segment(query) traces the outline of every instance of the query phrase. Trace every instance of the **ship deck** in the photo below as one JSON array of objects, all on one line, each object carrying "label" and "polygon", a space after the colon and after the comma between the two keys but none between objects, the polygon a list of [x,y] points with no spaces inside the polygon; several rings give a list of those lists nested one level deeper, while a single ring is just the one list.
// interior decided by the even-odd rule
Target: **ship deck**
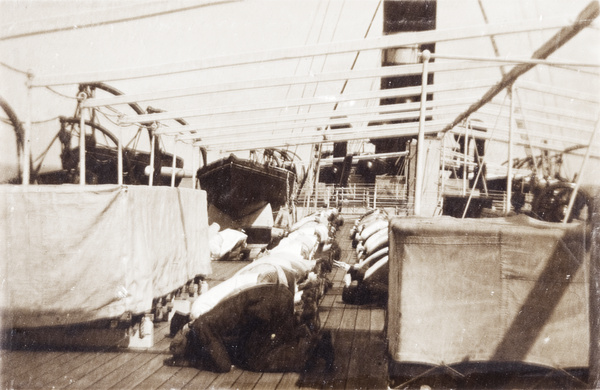
[{"label": "ship deck", "polygon": [[[327,373],[318,371],[307,373],[262,373],[245,371],[235,367],[228,373],[219,374],[188,367],[174,367],[163,364],[169,357],[169,322],[155,323],[155,342],[152,348],[137,350],[85,350],[6,350],[0,350],[0,360],[3,387],[8,389],[59,388],[127,389],[132,388],[155,389],[213,388],[222,389],[232,388],[245,389],[331,388],[344,389],[387,388],[387,362],[384,333],[385,311],[381,307],[348,305],[344,304],[341,299],[343,270],[334,268],[330,276],[334,284],[321,301],[319,308],[322,326],[332,332],[336,357],[334,371]],[[209,286],[213,286],[228,278],[247,263],[243,262],[214,262],[213,273],[208,280]],[[348,218],[338,235],[343,261],[354,263],[357,258],[348,238],[348,233],[353,221]]]},{"label": "ship deck", "polygon": [[[487,372],[463,374],[447,366],[425,367],[407,367],[388,361],[385,331],[386,314],[384,308],[371,305],[348,305],[343,303],[341,295],[344,271],[335,267],[330,276],[333,286],[320,302],[319,312],[323,328],[332,332],[335,355],[334,371],[328,373],[317,370],[309,373],[263,373],[247,371],[234,367],[229,373],[220,374],[189,367],[173,367],[164,363],[170,356],[169,349],[170,342],[168,321],[155,324],[154,346],[147,349],[112,349],[46,350],[0,349],[1,382],[4,389],[60,388],[77,389],[127,389],[131,388],[152,389],[289,389],[293,388],[316,389],[375,389],[398,388],[405,389],[434,388],[487,388],[568,389],[587,388],[587,370],[556,370],[501,372]],[[248,262],[231,261],[213,263],[213,273],[208,280],[211,287],[229,278]],[[353,221],[352,216],[345,216],[346,222],[338,234],[343,262],[354,263],[357,257],[348,237]]]}]

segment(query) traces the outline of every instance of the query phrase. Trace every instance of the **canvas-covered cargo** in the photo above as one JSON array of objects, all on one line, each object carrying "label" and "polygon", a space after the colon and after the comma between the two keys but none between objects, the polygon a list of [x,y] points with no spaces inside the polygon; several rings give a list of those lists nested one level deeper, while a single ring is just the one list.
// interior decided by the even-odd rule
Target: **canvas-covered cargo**
[{"label": "canvas-covered cargo", "polygon": [[588,281],[589,255],[585,226],[579,222],[566,225],[542,222],[520,216],[511,218],[461,220],[449,217],[431,218],[398,218],[391,221],[390,238],[388,323],[389,353],[394,362],[407,363],[448,364],[472,361],[513,361],[564,368],[588,366],[589,336],[588,308],[589,294]]},{"label": "canvas-covered cargo", "polygon": [[117,317],[129,312],[135,314],[150,310],[153,298],[162,296],[181,286],[196,275],[206,275],[211,273],[208,232],[206,193],[198,190],[162,187],[104,185],[92,186],[61,185],[57,186],[0,186],[0,271],[3,279],[0,305],[3,328],[15,328],[66,325]]}]

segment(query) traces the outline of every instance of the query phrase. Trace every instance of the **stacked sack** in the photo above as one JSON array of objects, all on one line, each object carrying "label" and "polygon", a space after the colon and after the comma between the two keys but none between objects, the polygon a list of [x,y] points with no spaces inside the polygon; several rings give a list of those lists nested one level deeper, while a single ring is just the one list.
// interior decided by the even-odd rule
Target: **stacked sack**
[{"label": "stacked sack", "polygon": [[388,294],[388,279],[389,269],[388,264],[389,242],[389,218],[383,210],[376,209],[368,212],[356,221],[350,233],[353,247],[356,248],[358,262],[353,265],[338,262],[335,264],[347,270],[344,280],[344,286],[342,296],[343,302],[351,304],[365,304],[369,303],[386,304]]}]

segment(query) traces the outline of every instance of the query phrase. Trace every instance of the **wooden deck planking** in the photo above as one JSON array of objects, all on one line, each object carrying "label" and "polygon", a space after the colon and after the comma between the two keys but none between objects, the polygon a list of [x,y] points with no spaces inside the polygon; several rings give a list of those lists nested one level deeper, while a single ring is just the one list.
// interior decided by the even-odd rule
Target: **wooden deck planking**
[{"label": "wooden deck planking", "polygon": [[253,389],[262,376],[263,374],[259,372],[243,371],[242,373],[233,384],[231,388],[238,389]]},{"label": "wooden deck planking", "polygon": [[52,359],[42,361],[35,365],[33,370],[28,364],[24,364],[23,367],[28,367],[25,370],[21,369],[18,374],[14,375],[11,374],[11,379],[14,386],[38,387],[43,385],[44,377],[47,375],[52,375],[55,370],[63,364],[67,363],[76,357],[79,354],[73,354],[63,353],[56,356]]},{"label": "wooden deck planking", "polygon": [[[387,388],[387,367],[383,362],[385,358],[385,345],[373,342],[382,337],[384,314],[384,309],[372,306],[345,305],[341,298],[341,291],[343,287],[343,272],[340,271],[334,281],[335,293],[333,307],[338,313],[343,310],[341,322],[335,334],[335,346],[337,366],[333,377],[325,387],[353,389],[374,388]],[[339,234],[341,248],[343,248],[341,260],[349,264],[355,264],[357,259],[355,250],[351,246],[348,232],[351,225],[347,224],[346,228]]]},{"label": "wooden deck planking", "polygon": [[250,262],[247,261],[213,261],[211,265],[213,273],[206,278],[210,288],[229,278],[242,268]]},{"label": "wooden deck planking", "polygon": [[125,364],[117,368],[93,385],[97,388],[110,388],[117,385],[131,374],[131,373],[141,369],[154,357],[154,354],[146,353],[135,353],[129,355],[129,361]]},{"label": "wooden deck planking", "polygon": [[36,378],[36,382],[39,383],[40,387],[51,387],[61,379],[64,378],[70,378],[71,372],[81,366],[86,364],[93,359],[96,355],[88,353],[81,353],[79,354],[74,354],[73,359],[66,362],[57,366],[51,371]]},{"label": "wooden deck planking", "polygon": [[179,371],[175,372],[170,378],[161,384],[156,388],[161,389],[181,389],[193,379],[199,372],[198,368],[190,367],[182,367]]},{"label": "wooden deck planking", "polygon": [[[164,366],[164,359],[169,356],[161,355],[155,355],[148,361],[142,366],[138,369],[132,372],[122,380],[110,388],[119,389],[127,389],[136,387],[140,388],[139,385],[155,372],[159,369]],[[176,368],[172,368],[174,372]]]},{"label": "wooden deck planking", "polygon": [[40,364],[43,364],[45,361],[53,359],[65,353],[60,351],[56,352],[51,352],[39,351],[39,353],[33,353],[29,351],[24,351],[19,350],[15,351],[4,351],[5,355],[2,360],[2,368],[1,372],[4,379],[7,379],[9,374],[11,379],[31,370],[30,367],[35,367]]},{"label": "wooden deck planking", "polygon": [[131,353],[117,353],[115,357],[108,360],[94,369],[78,380],[66,387],[71,388],[86,388],[93,387],[98,388],[97,383],[116,369],[123,365],[127,364],[131,359]]},{"label": "wooden deck planking", "polygon": [[[343,303],[341,295],[342,289],[342,282],[345,271],[339,268],[335,268],[331,273],[332,287],[321,303],[320,308],[321,312],[328,312],[322,318],[322,326],[324,330],[331,331],[333,338],[333,342],[335,354],[335,364],[332,372],[316,372],[311,375],[307,375],[301,382],[301,387],[329,389],[330,388],[344,388],[343,384],[349,363],[349,352],[350,344],[348,344],[347,335],[342,333],[345,327],[353,327],[353,322],[356,317],[356,310]],[[353,263],[352,251],[346,250],[342,250],[342,254],[340,260],[347,262]],[[337,233],[342,237],[344,232]]]},{"label": "wooden deck planking", "polygon": [[[342,320],[343,312],[343,307],[341,311],[339,306],[336,306],[338,302],[334,302],[331,307],[328,315],[326,321],[322,325],[323,329],[332,331],[334,334],[339,328]],[[341,300],[341,295],[340,298]],[[335,338],[335,333],[334,336]]]},{"label": "wooden deck planking", "polygon": [[369,383],[369,388],[378,389],[388,387],[388,363],[387,344],[385,332],[385,310],[382,308],[375,308],[370,310],[370,323],[369,342],[370,348],[368,349],[369,355],[365,369],[368,373]]},{"label": "wooden deck planking", "polygon": [[355,306],[345,305],[342,312],[340,323],[336,331],[334,331],[333,342],[335,353],[335,368],[333,380],[329,385],[329,387],[336,388],[345,388],[346,380],[348,378],[352,344],[353,340],[353,329],[357,314],[357,309]]},{"label": "wooden deck planking", "polygon": [[185,389],[207,389],[211,387],[210,385],[217,379],[220,374],[206,371],[197,370],[197,374],[187,383],[180,388]]},{"label": "wooden deck planking", "polygon": [[[167,365],[161,364],[155,371],[138,384],[135,386],[144,389],[153,390],[161,387],[161,385],[168,381],[175,375],[183,369],[183,367],[172,367]],[[167,356],[163,356],[161,363],[163,363]]]},{"label": "wooden deck planking", "polygon": [[283,373],[263,373],[259,380],[258,380],[253,388],[259,390],[273,390],[277,388],[282,379],[285,374]]},{"label": "wooden deck planking", "polygon": [[244,371],[236,367],[232,367],[230,372],[218,375],[213,382],[212,381],[209,387],[211,389],[229,389],[233,388],[233,385],[240,376]]},{"label": "wooden deck planking", "polygon": [[[170,357],[168,350],[171,340],[167,335],[170,331],[169,322],[163,322],[155,325],[154,333],[155,341],[153,347],[146,349],[142,349],[131,355],[132,363],[116,370],[111,374],[115,379],[120,378],[109,386],[105,387],[98,386],[97,388],[128,388],[130,383],[133,386],[138,386],[149,377],[153,376],[160,368],[164,366],[164,360]],[[172,371],[170,377],[178,367],[171,367]],[[162,384],[158,378],[156,386]],[[136,359],[143,364],[136,364],[135,359]],[[167,377],[163,382],[168,379]]]},{"label": "wooden deck planking", "polygon": [[282,377],[281,381],[278,384],[276,388],[279,389],[284,390],[293,388],[297,388],[302,386],[302,383],[300,383],[300,379],[301,375],[298,373],[285,373]]},{"label": "wooden deck planking", "polygon": [[56,389],[65,388],[76,382],[87,375],[96,367],[105,363],[107,360],[115,358],[118,356],[119,352],[89,352],[85,354],[91,356],[91,358],[87,360],[80,360],[79,365],[75,368],[48,384],[48,386]]},{"label": "wooden deck planking", "polygon": [[351,350],[351,353],[346,384],[345,389],[364,389],[368,387],[369,379],[367,369],[370,352],[370,344],[369,346],[370,336],[369,332],[370,326],[370,311],[363,307],[357,308],[357,313]]}]

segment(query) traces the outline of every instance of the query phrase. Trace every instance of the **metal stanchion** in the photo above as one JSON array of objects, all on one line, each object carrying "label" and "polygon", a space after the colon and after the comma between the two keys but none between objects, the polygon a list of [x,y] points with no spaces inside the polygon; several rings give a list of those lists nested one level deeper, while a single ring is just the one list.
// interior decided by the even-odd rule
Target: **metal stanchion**
[{"label": "metal stanchion", "polygon": [[[79,150],[79,163],[80,185],[85,185],[86,180],[86,164],[85,157],[86,159],[85,140],[85,113],[86,109],[83,107],[81,107],[80,112],[80,127]],[[78,98],[81,104],[86,100],[87,96],[84,91],[78,94]]]},{"label": "metal stanchion", "polygon": [[[195,160],[196,154],[196,146],[192,146],[192,188],[195,189],[196,189],[197,174],[197,170],[196,159]],[[199,151],[199,146],[198,149]]]},{"label": "metal stanchion", "polygon": [[32,87],[31,85],[33,77],[33,73],[28,73],[27,88],[27,102],[26,121],[24,131],[23,154],[22,159],[23,157],[22,167],[23,165],[22,184],[28,186],[29,185],[30,179],[30,172],[31,168],[30,164],[31,144],[31,135],[32,121],[31,117],[32,113]]},{"label": "metal stanchion", "polygon": [[425,117],[426,93],[428,77],[428,65],[430,57],[430,52],[426,50],[422,52],[423,67],[422,78],[419,127],[419,131],[417,145],[417,165],[415,183],[415,195],[414,214],[418,216],[421,212],[421,195],[423,184],[423,179],[425,168],[424,166],[425,162],[424,135],[425,131]]},{"label": "metal stanchion", "polygon": [[514,129],[514,117],[513,119],[514,111],[514,84],[511,84],[509,94],[510,92],[510,102],[509,125],[509,133],[508,156],[507,179],[506,199],[505,208],[505,214],[509,214],[511,210],[512,200],[512,189],[513,167],[513,145],[514,141],[513,137]]},{"label": "metal stanchion", "polygon": [[119,126],[119,135],[117,144],[118,166],[118,183],[119,185],[123,185],[123,158],[122,137],[122,127]]},{"label": "metal stanchion", "polygon": [[594,196],[591,208],[591,244],[589,282],[589,336],[590,340],[589,357],[589,376],[588,383],[592,389],[600,389],[600,191],[596,190]]},{"label": "metal stanchion", "polygon": [[155,151],[156,137],[153,130],[151,140],[150,166],[149,184],[148,182],[149,187],[153,186],[154,170]]},{"label": "metal stanchion", "polygon": [[174,147],[172,164],[171,181],[171,187],[175,187],[176,166],[177,154],[176,148],[177,146],[177,140],[175,137],[174,142]]}]

